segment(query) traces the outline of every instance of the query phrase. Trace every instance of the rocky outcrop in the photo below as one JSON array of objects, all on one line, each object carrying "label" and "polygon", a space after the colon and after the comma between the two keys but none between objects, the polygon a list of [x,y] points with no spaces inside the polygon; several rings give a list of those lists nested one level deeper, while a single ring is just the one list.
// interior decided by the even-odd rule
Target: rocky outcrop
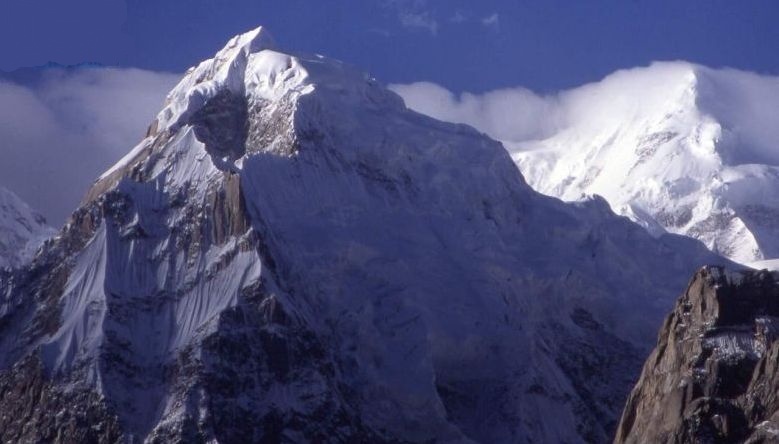
[{"label": "rocky outcrop", "polygon": [[4,442],[95,443],[105,444],[119,442],[122,436],[117,417],[109,409],[100,395],[92,390],[81,388],[64,389],[58,386],[45,375],[42,365],[35,357],[28,357],[7,371],[0,373],[0,440]]},{"label": "rocky outcrop", "polygon": [[779,309],[779,282],[776,275],[765,271],[729,271],[719,267],[706,267],[697,272],[661,329],[656,347],[647,360],[639,381],[629,397],[618,428],[615,443],[686,443],[777,442],[779,438]]}]

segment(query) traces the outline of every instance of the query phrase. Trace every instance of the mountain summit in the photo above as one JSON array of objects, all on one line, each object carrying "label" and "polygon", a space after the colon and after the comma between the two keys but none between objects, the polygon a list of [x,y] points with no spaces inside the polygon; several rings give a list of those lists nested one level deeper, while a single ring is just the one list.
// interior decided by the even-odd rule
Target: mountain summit
[{"label": "mountain summit", "polygon": [[326,57],[279,53],[266,31],[259,29],[235,38],[213,58],[188,71],[141,143],[96,182],[57,238],[49,242],[28,268],[0,275],[0,433],[4,441],[413,442],[578,442],[607,440],[614,431],[622,405],[661,318],[690,274],[701,264],[725,262],[696,241],[668,234],[656,239],[625,218],[615,216],[601,198],[570,204],[535,193],[525,182],[503,146],[466,126],[443,123],[406,109],[401,99],[364,73]]},{"label": "mountain summit", "polygon": [[506,144],[529,182],[536,190],[567,200],[577,200],[583,195],[597,194],[603,196],[617,212],[629,217],[656,234],[667,232],[687,235],[701,240],[711,249],[742,263],[746,263],[779,257],[779,201],[774,190],[779,186],[779,114],[775,111],[779,96],[779,79],[726,69],[713,69],[682,62],[667,62],[615,73],[599,82],[572,90],[560,99],[565,103],[560,129],[545,139]]}]

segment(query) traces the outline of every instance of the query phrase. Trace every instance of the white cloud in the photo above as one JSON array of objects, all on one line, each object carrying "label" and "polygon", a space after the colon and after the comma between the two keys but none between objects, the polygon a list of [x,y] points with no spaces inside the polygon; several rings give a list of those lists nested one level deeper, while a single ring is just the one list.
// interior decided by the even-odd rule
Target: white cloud
[{"label": "white cloud", "polygon": [[697,112],[712,116],[725,128],[725,135],[739,133],[738,152],[728,154],[742,163],[766,163],[779,166],[779,150],[775,149],[779,134],[779,77],[762,75],[730,69],[713,69],[685,62],[656,62],[649,66],[617,71],[599,81],[544,96],[522,87],[509,88],[478,94],[464,93],[457,95],[438,85],[427,82],[389,86],[392,90],[402,96],[409,108],[441,120],[468,124],[498,140],[509,142],[516,149],[524,142],[545,138],[572,127],[597,133],[624,123],[654,115],[662,116],[684,107],[694,106]]},{"label": "white cloud", "polygon": [[0,184],[13,190],[49,219],[50,223],[57,225],[75,208],[91,182],[103,171],[120,158],[143,137],[144,131],[160,108],[167,92],[181,76],[133,69],[86,68],[74,70],[54,69],[43,73],[39,81],[31,82],[29,86],[0,81]]},{"label": "white cloud", "polygon": [[430,13],[424,12],[417,13],[408,11],[399,12],[399,20],[404,27],[411,28],[416,28],[425,30],[431,33],[431,35],[436,36],[438,32],[439,24],[434,18],[432,18]]},{"label": "white cloud", "polygon": [[401,25],[406,28],[427,31],[433,36],[437,36],[439,29],[439,23],[433,13],[428,6],[427,0],[384,0],[383,4],[385,8],[389,8],[397,17]]},{"label": "white cloud", "polygon": [[458,24],[466,22],[468,20],[468,16],[462,11],[460,10],[456,10],[452,16],[450,17],[448,21],[452,23]]},{"label": "white cloud", "polygon": [[496,29],[500,28],[499,27],[499,15],[498,13],[494,13],[490,15],[481,19],[481,22],[484,26]]},{"label": "white cloud", "polygon": [[390,85],[390,89],[401,95],[409,108],[440,120],[468,124],[499,140],[524,140],[544,137],[552,133],[559,125],[559,108],[557,104],[557,98],[553,96],[547,97],[540,96],[527,89],[520,87],[497,90],[478,95],[465,92],[458,96],[438,85],[427,81],[404,85]]}]

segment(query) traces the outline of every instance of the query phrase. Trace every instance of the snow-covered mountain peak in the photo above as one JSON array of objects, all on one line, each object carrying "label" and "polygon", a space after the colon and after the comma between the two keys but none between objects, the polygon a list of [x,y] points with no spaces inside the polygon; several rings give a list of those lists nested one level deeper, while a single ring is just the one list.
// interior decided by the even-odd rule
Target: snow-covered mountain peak
[{"label": "snow-covered mountain peak", "polygon": [[[646,68],[617,71],[599,82],[583,86],[569,92],[565,100],[571,103],[566,112],[566,124],[573,125],[584,115],[590,115],[593,123],[597,125],[613,125],[617,116],[619,121],[646,121],[665,117],[685,110],[694,105],[697,95],[698,67],[683,62],[656,63]],[[601,112],[592,113],[594,107]]]},{"label": "snow-covered mountain peak", "polygon": [[220,91],[225,89],[237,94],[243,94],[243,79],[250,56],[260,51],[274,49],[276,45],[269,32],[262,27],[258,27],[248,32],[235,36],[212,58],[204,61],[188,70],[184,77],[168,95],[165,108],[158,114],[157,123],[159,129],[169,129],[178,124],[200,108]]},{"label": "snow-covered mountain peak", "polygon": [[[501,144],[466,126],[440,122],[406,109],[399,97],[359,71],[324,57],[286,54],[236,43],[225,55],[200,64],[176,87],[157,124],[137,147],[97,182],[62,232],[26,269],[0,282],[0,363],[8,368],[26,359],[52,377],[38,382],[56,394],[45,411],[81,412],[117,435],[105,441],[186,441],[199,439],[223,442],[424,442],[578,442],[607,440],[642,349],[648,347],[660,317],[692,270],[704,263],[723,261],[694,241],[676,236],[653,238],[596,198],[570,205],[532,191]],[[35,441],[36,431],[56,429],[45,416],[9,441]],[[10,386],[30,387],[24,372],[8,383],[0,372],[0,402]]]},{"label": "snow-covered mountain peak", "polygon": [[[401,113],[407,111],[403,101],[398,95],[386,88],[365,72],[336,60],[319,55],[285,53],[275,49],[275,44],[264,28],[260,27],[248,33],[234,37],[215,56],[190,69],[169,94],[164,107],[150,127],[145,139],[99,178],[100,185],[87,194],[87,201],[96,195],[96,190],[103,190],[115,183],[128,166],[153,148],[155,138],[161,134],[172,136],[184,128],[190,128],[193,137],[203,144],[187,156],[194,161],[208,154],[214,163],[189,163],[200,170],[199,176],[207,177],[220,170],[240,171],[246,153],[247,139],[257,139],[249,143],[253,148],[279,155],[293,155],[310,137],[347,138],[361,138],[367,135],[353,133],[358,127],[353,123],[370,115],[376,117],[389,113]],[[259,143],[271,133],[285,135],[285,143]],[[182,183],[190,181],[191,168],[182,168],[188,174],[173,179]],[[460,127],[461,132],[475,134],[470,128]],[[356,146],[343,144],[338,149]]]},{"label": "snow-covered mountain peak", "polygon": [[43,241],[53,234],[54,230],[48,226],[44,218],[33,210],[13,192],[0,186],[0,268],[9,267],[17,267],[29,261]]},{"label": "snow-covered mountain peak", "polygon": [[336,94],[340,97],[332,104],[343,102],[344,96],[351,95],[354,101],[365,99],[403,107],[402,101],[393,94],[377,86],[374,80],[360,71],[337,61],[317,55],[289,54],[278,51],[272,38],[264,28],[260,27],[247,33],[234,37],[214,57],[190,69],[180,83],[169,93],[166,106],[157,117],[156,130],[169,130],[185,122],[208,102],[219,94],[229,94],[247,99],[249,106],[258,102],[276,102],[290,94],[296,97],[312,92],[315,88],[324,90],[323,94]]},{"label": "snow-covered mountain peak", "polygon": [[683,62],[663,62],[640,68],[616,72],[599,82],[560,94],[562,124],[549,137],[539,140],[505,142],[529,183],[539,191],[573,201],[588,193],[603,195],[616,211],[630,217],[656,233],[663,230],[692,236],[702,240],[711,248],[741,262],[749,262],[779,255],[779,221],[776,217],[779,199],[774,191],[779,183],[779,114],[775,111],[779,98],[779,78],[767,77],[726,69],[714,69]]}]

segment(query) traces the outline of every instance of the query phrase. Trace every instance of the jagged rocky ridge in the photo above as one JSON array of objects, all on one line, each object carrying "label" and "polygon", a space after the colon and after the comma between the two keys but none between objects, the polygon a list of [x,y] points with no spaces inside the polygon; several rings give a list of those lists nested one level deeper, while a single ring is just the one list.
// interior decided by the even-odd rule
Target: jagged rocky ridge
[{"label": "jagged rocky ridge", "polygon": [[11,191],[0,186],[0,268],[9,267],[13,268],[21,266],[31,259],[41,244],[48,238],[53,235],[55,230],[49,226],[43,216],[34,211],[23,201]]},{"label": "jagged rocky ridge", "polygon": [[645,363],[641,377],[629,398],[622,417],[615,443],[669,442],[680,443],[729,443],[734,442],[767,443],[779,440],[779,324],[779,275],[765,270],[734,272],[718,267],[706,267],[696,274],[661,329],[656,347]]},{"label": "jagged rocky ridge", "polygon": [[96,182],[60,234],[25,268],[0,274],[0,437],[3,441],[310,442],[602,442],[608,440],[656,325],[689,274],[702,263],[724,262],[693,240],[668,235],[655,239],[627,219],[615,216],[601,198],[570,205],[536,193],[525,182],[503,147],[468,127],[442,123],[407,110],[400,98],[360,72],[328,58],[280,53],[262,28],[234,38],[213,58],[191,69],[171,94],[144,140]]}]

